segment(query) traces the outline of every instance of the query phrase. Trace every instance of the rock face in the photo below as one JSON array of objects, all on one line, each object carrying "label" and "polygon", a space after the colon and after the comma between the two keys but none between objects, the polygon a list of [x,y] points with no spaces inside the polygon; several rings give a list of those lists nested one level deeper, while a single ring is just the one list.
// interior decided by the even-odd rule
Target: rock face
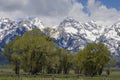
[{"label": "rock face", "polygon": [[17,22],[16,20],[16,22],[11,20],[7,18],[1,18],[0,21],[0,50],[2,50],[2,48],[3,48],[5,44],[14,39],[15,36],[22,36],[26,31],[31,30],[35,28],[43,29],[43,26],[40,20],[36,18],[31,20],[24,20]]},{"label": "rock face", "polygon": [[[38,28],[42,30],[43,29],[43,25],[41,21],[37,18],[31,19],[33,20],[29,20],[25,19],[27,20],[22,20],[18,22],[17,21],[13,21],[8,18],[1,18],[0,21],[0,52],[2,51],[6,43],[8,43],[8,42],[13,40],[16,36],[22,36],[26,31],[31,30],[35,28]],[[4,61],[2,55],[1,57],[1,53],[0,55],[0,62]]]},{"label": "rock face", "polygon": [[60,37],[56,39],[56,41],[59,46],[68,50],[70,50],[74,52],[77,52],[82,49],[89,43],[96,43],[100,42],[105,44],[106,45],[107,45],[110,50],[112,54],[112,56],[116,57],[117,59],[120,58],[120,22],[118,22],[110,26],[101,26],[96,23],[97,22],[92,21],[85,23],[80,23],[77,21],[71,18],[66,18],[68,19],[63,20],[60,24],[57,29],[59,33]]},{"label": "rock face", "polygon": [[[77,52],[82,49],[89,43],[96,43],[101,42],[108,46],[113,56],[118,60],[120,60],[120,21],[119,21],[114,24],[110,26],[102,26],[98,25],[95,21],[85,22],[87,23],[81,23],[71,18],[67,18],[63,20],[58,26],[50,27],[48,28],[52,28],[51,34],[49,35],[54,38],[56,43],[57,43],[59,47],[64,48],[73,52]],[[41,29],[42,32],[45,27],[41,21],[41,20],[37,18],[21,20],[22,21],[13,21],[7,18],[1,18],[0,21],[0,50],[1,52],[5,45],[5,44],[14,39],[16,35],[17,36],[22,36],[26,31],[31,30],[35,28]],[[0,59],[2,59],[1,57]]]}]

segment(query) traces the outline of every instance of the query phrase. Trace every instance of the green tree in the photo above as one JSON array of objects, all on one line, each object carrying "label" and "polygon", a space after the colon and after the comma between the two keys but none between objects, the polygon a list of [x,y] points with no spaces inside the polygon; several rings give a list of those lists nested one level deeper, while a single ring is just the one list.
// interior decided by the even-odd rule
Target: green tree
[{"label": "green tree", "polygon": [[[19,39],[21,38],[17,37],[16,37],[13,42],[10,42],[6,45],[2,54],[3,54],[3,56],[7,57],[10,62],[15,65],[15,69],[14,67],[15,73],[19,75],[20,67],[20,63],[21,57],[20,59],[21,54],[20,56],[21,50],[20,51],[21,47],[16,44],[18,43],[12,43],[15,42],[19,42]],[[20,44],[19,43],[19,45],[20,45]]]},{"label": "green tree", "polygon": [[8,56],[5,57],[8,57],[11,61],[13,64],[14,62],[17,67],[18,70],[21,67],[23,70],[32,74],[35,74],[39,72],[42,72],[44,67],[46,66],[49,61],[47,61],[51,59],[49,59],[53,54],[53,53],[56,49],[56,45],[52,42],[54,41],[50,41],[46,39],[46,37],[40,30],[36,29],[35,30],[29,31],[25,33],[22,37],[18,38],[17,38],[12,42],[8,43],[5,48],[3,54]]},{"label": "green tree", "polygon": [[72,60],[71,62],[72,58],[72,54],[70,54],[70,52],[64,49],[59,49],[57,50],[58,58],[58,63],[57,72],[58,74],[63,72],[64,74],[68,74],[72,64]]},{"label": "green tree", "polygon": [[96,44],[89,44],[82,50],[76,55],[78,55],[77,60],[78,58],[78,64],[80,64],[81,68],[82,68],[85,75],[88,76],[93,76],[98,74],[101,75],[103,68],[109,63],[111,59],[110,55],[110,51],[108,50],[107,46],[103,45],[105,44],[98,43]]},{"label": "green tree", "polygon": [[73,56],[73,63],[72,61],[73,65],[73,69],[74,69],[76,74],[81,74],[82,72],[82,66],[83,62],[82,64],[83,58],[82,60],[83,57],[81,53],[79,53],[74,55]]}]

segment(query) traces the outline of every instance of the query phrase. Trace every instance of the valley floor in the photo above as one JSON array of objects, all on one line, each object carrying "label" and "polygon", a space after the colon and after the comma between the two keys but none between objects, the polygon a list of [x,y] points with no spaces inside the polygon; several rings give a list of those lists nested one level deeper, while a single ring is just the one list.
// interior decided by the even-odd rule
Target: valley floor
[{"label": "valley floor", "polygon": [[120,80],[120,70],[119,69],[113,70],[112,70],[110,75],[106,77],[105,71],[102,75],[102,76],[88,77],[86,77],[82,75],[72,74],[72,73],[67,75],[61,74],[44,74],[40,75],[42,74],[38,75],[30,76],[31,75],[26,75],[23,73],[21,73],[21,75],[19,77],[14,74],[13,70],[9,69],[11,68],[0,67],[0,80]]}]

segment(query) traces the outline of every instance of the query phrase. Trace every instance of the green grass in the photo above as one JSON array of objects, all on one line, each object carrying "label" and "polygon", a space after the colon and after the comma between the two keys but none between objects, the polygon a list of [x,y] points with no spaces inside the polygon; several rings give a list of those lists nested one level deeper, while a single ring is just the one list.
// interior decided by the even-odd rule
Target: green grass
[{"label": "green grass", "polygon": [[62,74],[53,74],[55,75],[51,74],[44,74],[40,75],[42,74],[35,76],[23,75],[23,72],[21,76],[22,77],[18,77],[14,74],[13,70],[7,67],[0,67],[0,80],[120,80],[120,70],[112,70],[110,76],[106,77],[106,75],[104,71],[103,74],[100,76],[90,77],[86,77],[82,75],[79,76],[75,74],[70,74],[66,75]]}]

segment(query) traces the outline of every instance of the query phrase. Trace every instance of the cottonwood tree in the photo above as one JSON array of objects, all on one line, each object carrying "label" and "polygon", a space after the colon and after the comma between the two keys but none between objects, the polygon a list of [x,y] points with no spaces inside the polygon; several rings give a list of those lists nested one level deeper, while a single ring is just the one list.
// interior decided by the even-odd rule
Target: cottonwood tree
[{"label": "cottonwood tree", "polygon": [[78,67],[80,66],[80,68],[82,68],[83,73],[87,76],[93,76],[98,74],[101,75],[104,67],[109,63],[111,59],[110,52],[107,47],[108,46],[103,45],[105,44],[99,43],[91,43],[93,44],[88,44],[84,49],[79,52],[78,51],[77,57],[78,55],[77,59]]},{"label": "cottonwood tree", "polygon": [[[47,65],[49,59],[47,58],[51,58],[49,57],[53,55],[52,51],[53,52],[55,50],[56,46],[53,42],[54,41],[51,41],[47,40],[43,33],[40,30],[36,29],[35,30],[29,31],[25,33],[22,37],[18,38],[17,38],[12,42],[7,44],[3,52],[4,55],[9,58],[10,61],[15,64],[17,69],[19,68],[20,67],[25,71],[30,73],[31,74],[35,74],[39,72],[42,72],[44,67]],[[15,70],[17,71],[19,70]]]}]

